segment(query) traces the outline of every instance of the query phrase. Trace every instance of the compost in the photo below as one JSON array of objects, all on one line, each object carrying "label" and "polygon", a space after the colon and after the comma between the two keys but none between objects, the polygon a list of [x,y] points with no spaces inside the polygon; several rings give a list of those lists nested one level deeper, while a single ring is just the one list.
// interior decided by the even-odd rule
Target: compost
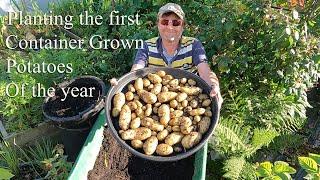
[{"label": "compost", "polygon": [[84,78],[73,82],[67,87],[71,87],[81,89],[81,88],[92,89],[92,95],[87,97],[75,96],[73,96],[69,94],[66,96],[64,91],[63,90],[64,87],[60,88],[55,91],[55,96],[53,97],[47,102],[45,110],[46,112],[49,116],[58,117],[70,117],[78,115],[79,113],[84,111],[95,105],[97,101],[98,101],[102,91],[102,87],[98,84],[94,84],[93,85],[92,80]]},{"label": "compost", "polygon": [[192,179],[194,168],[194,156],[189,157],[178,161],[170,162],[159,162],[147,160],[138,157],[132,154],[124,148],[118,144],[111,134],[110,130],[105,129],[104,134],[104,138],[103,143],[96,161],[93,170],[89,171],[88,175],[88,179],[93,180],[101,179],[124,180],[130,179],[131,180],[168,180],[173,179],[171,180],[181,179],[185,180]]}]

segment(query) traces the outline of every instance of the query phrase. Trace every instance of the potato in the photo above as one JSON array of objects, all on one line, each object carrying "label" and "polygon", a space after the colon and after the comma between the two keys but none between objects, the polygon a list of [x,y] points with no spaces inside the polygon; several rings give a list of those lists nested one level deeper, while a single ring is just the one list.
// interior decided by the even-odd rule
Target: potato
[{"label": "potato", "polygon": [[183,100],[181,103],[181,106],[184,108],[188,106],[188,101],[187,100]]},{"label": "potato", "polygon": [[152,105],[150,104],[148,104],[146,105],[145,116],[150,116],[152,113]]},{"label": "potato", "polygon": [[138,107],[135,111],[136,115],[140,118],[142,118],[140,119],[144,118],[144,110],[143,112],[142,108]]},{"label": "potato", "polygon": [[174,99],[175,100],[171,100],[170,103],[170,107],[172,108],[176,108],[178,104],[178,102]]},{"label": "potato", "polygon": [[187,80],[186,78],[181,78],[180,83],[184,84],[188,81]]},{"label": "potato", "polygon": [[113,99],[113,103],[112,116],[115,117],[119,116],[120,112],[122,108],[125,103],[125,97],[124,93],[120,92],[116,94]]},{"label": "potato", "polygon": [[158,114],[158,107],[153,107],[153,113]]},{"label": "potato", "polygon": [[138,107],[142,108],[143,106],[143,104],[138,100],[134,100],[135,104],[136,102],[137,107]]},{"label": "potato", "polygon": [[187,106],[184,110],[186,112],[190,113],[192,111],[192,107],[191,106]]},{"label": "potato", "polygon": [[166,72],[162,70],[159,71],[155,73],[157,74],[157,75],[161,77],[164,77],[166,74]]},{"label": "potato", "polygon": [[160,102],[156,102],[154,105],[154,107],[158,107],[162,104]]},{"label": "potato", "polygon": [[160,93],[162,88],[162,84],[160,83],[156,84],[155,83],[154,87],[150,92],[156,95]]},{"label": "potato", "polygon": [[193,130],[194,129],[193,126],[187,126],[189,127],[181,126],[180,127],[180,131],[184,134],[186,135],[191,133]]},{"label": "potato", "polygon": [[154,87],[154,84],[150,84],[147,88],[150,92]]},{"label": "potato", "polygon": [[169,81],[173,79],[174,79],[172,75],[168,75],[168,74],[164,76],[163,79],[164,80],[169,80]]},{"label": "potato", "polygon": [[129,84],[128,87],[128,91],[132,92],[136,92],[136,91],[133,85],[131,84]]},{"label": "potato", "polygon": [[158,101],[161,103],[167,102],[172,100],[175,99],[178,94],[176,92],[172,92],[168,91],[170,92],[162,92],[157,95]]},{"label": "potato", "polygon": [[140,140],[142,141],[150,137],[151,137],[151,130],[148,128],[144,127],[140,127],[134,130],[135,132],[134,140],[135,139]]},{"label": "potato", "polygon": [[207,110],[206,108],[204,115],[208,117],[212,117],[212,114],[211,110]]},{"label": "potato", "polygon": [[120,128],[124,130],[127,130],[129,127],[131,119],[131,111],[128,105],[123,105],[123,106],[120,112],[119,123]]},{"label": "potato", "polygon": [[187,149],[189,149],[193,147],[199,143],[201,139],[201,134],[197,132],[192,132],[189,134],[184,136],[182,140],[181,141],[182,146]]},{"label": "potato", "polygon": [[196,85],[196,81],[192,79],[188,79],[188,84],[192,86],[195,86]]},{"label": "potato", "polygon": [[195,96],[193,96],[189,95],[187,98],[188,103],[189,102],[195,99]]},{"label": "potato", "polygon": [[157,132],[156,131],[152,131],[151,134],[153,136],[157,136]]},{"label": "potato", "polygon": [[144,78],[143,81],[143,86],[145,87],[147,87],[152,83],[148,80],[150,79]]},{"label": "potato", "polygon": [[189,95],[198,95],[202,90],[198,87],[180,87],[180,91],[183,92],[184,92]]},{"label": "potato", "polygon": [[211,120],[209,117],[203,117],[202,119],[198,124],[199,133],[203,134],[207,132],[210,126]]},{"label": "potato", "polygon": [[156,149],[156,152],[158,155],[165,156],[169,155],[173,153],[173,149],[172,146],[171,146],[167,144],[161,143],[163,144],[159,144]]},{"label": "potato", "polygon": [[160,124],[158,121],[154,121],[149,128],[154,131],[160,131],[164,130],[164,125]]},{"label": "potato", "polygon": [[184,108],[180,103],[177,108],[177,110],[183,110]]},{"label": "potato", "polygon": [[132,148],[139,149],[143,147],[143,142],[140,140],[134,139],[131,141],[131,145],[134,147]]},{"label": "potato", "polygon": [[200,100],[202,100],[209,99],[210,101],[209,96],[206,94],[201,94],[198,96]]},{"label": "potato", "polygon": [[148,79],[153,83],[155,84],[163,82],[162,81],[162,79],[159,75],[150,73],[150,74],[147,75]]},{"label": "potato", "polygon": [[180,126],[187,127],[191,126],[192,124],[192,120],[188,117],[183,116],[180,121]]},{"label": "potato", "polygon": [[158,109],[158,114],[160,118],[160,123],[164,125],[167,125],[170,120],[170,109],[168,105],[166,104],[162,104]]},{"label": "potato", "polygon": [[180,126],[176,125],[177,126],[172,126],[172,131],[176,132],[180,132],[181,131]]},{"label": "potato", "polygon": [[132,120],[136,118],[137,117],[136,113],[131,113],[131,118]]},{"label": "potato", "polygon": [[173,126],[177,126],[181,124],[180,123],[181,117],[173,117],[175,118],[171,118],[169,122],[169,125]]},{"label": "potato", "polygon": [[139,128],[141,123],[141,119],[138,117],[134,119],[132,119],[132,121],[130,123],[130,127],[131,129],[135,129]]},{"label": "potato", "polygon": [[170,134],[172,131],[172,126],[168,125],[166,128],[166,131],[167,129]]},{"label": "potato", "polygon": [[170,134],[165,138],[165,143],[171,146],[173,146],[173,145],[178,143],[181,142],[182,139],[184,135],[180,132],[174,132]]},{"label": "potato", "polygon": [[177,87],[179,84],[179,80],[177,79],[173,79],[169,81],[169,85],[172,87]]},{"label": "potato", "polygon": [[150,155],[152,155],[156,150],[158,144],[158,140],[155,136],[151,136],[151,137],[147,139],[143,145],[143,149],[145,153],[145,154]]},{"label": "potato", "polygon": [[203,108],[199,108],[191,110],[189,114],[192,116],[201,115],[205,113],[205,109]]},{"label": "potato", "polygon": [[134,139],[136,135],[136,131],[132,129],[129,129],[120,133],[122,139],[125,140],[133,140]]},{"label": "potato", "polygon": [[136,94],[134,94],[133,100],[140,100],[140,97]]},{"label": "potato", "polygon": [[157,101],[157,97],[156,95],[145,90],[139,90],[138,93],[139,97],[146,103],[149,104],[153,104]]},{"label": "potato", "polygon": [[155,120],[149,117],[143,117],[145,118],[141,119],[141,125],[146,127],[150,127],[154,122]]},{"label": "potato", "polygon": [[170,114],[170,118],[179,117],[181,117],[183,115],[183,111],[181,110],[176,110]]},{"label": "potato", "polygon": [[211,100],[209,99],[205,99],[202,103],[203,108],[204,107],[206,107],[210,106],[211,102]]},{"label": "potato", "polygon": [[195,115],[197,116],[194,116],[193,121],[195,121],[197,123],[201,121],[201,117],[199,115]]},{"label": "potato", "polygon": [[169,132],[167,129],[163,129],[165,130],[160,131],[157,135],[158,140],[161,141],[162,141],[168,136]]},{"label": "potato", "polygon": [[134,96],[133,92],[129,91],[125,94],[125,96],[127,101],[129,101],[133,100]]},{"label": "potato", "polygon": [[168,92],[169,91],[168,87],[164,86],[162,86],[161,92]]},{"label": "potato", "polygon": [[190,102],[190,106],[193,108],[197,108],[198,106],[198,101],[194,99]]},{"label": "potato", "polygon": [[188,96],[187,93],[181,92],[183,93],[179,93],[176,98],[177,101],[180,102],[181,102],[187,99]]},{"label": "potato", "polygon": [[134,87],[136,91],[143,90],[143,82],[142,78],[137,78],[134,83]]},{"label": "potato", "polygon": [[167,89],[169,89],[169,91],[171,91],[175,92],[180,91],[180,86],[171,86]]},{"label": "potato", "polygon": [[137,104],[133,101],[129,102],[127,104],[131,110],[132,111],[136,110],[138,108]]}]

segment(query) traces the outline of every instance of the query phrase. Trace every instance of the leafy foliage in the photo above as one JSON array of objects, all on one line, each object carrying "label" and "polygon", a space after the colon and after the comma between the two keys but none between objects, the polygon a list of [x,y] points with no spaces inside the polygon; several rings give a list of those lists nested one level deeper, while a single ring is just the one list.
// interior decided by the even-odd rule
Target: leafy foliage
[{"label": "leafy foliage", "polygon": [[294,168],[290,167],[288,163],[281,161],[276,161],[274,164],[274,165],[268,161],[266,162],[260,163],[256,171],[257,176],[260,177],[264,177],[264,179],[277,179],[288,180],[293,178],[289,175],[296,173],[296,170]]},{"label": "leafy foliage", "polygon": [[303,177],[306,179],[315,180],[320,178],[320,156],[319,154],[315,154],[309,153],[309,157],[298,157],[298,160],[301,167],[308,173],[307,176]]},{"label": "leafy foliage", "polygon": [[230,179],[238,179],[240,177],[242,169],[243,169],[246,162],[244,158],[240,157],[231,157],[231,158],[225,161],[225,165],[224,165],[223,169],[226,173],[222,176],[225,178]]},{"label": "leafy foliage", "polygon": [[20,174],[19,173],[19,157],[18,152],[16,148],[10,144],[6,142],[2,143],[1,144],[0,158],[1,157],[0,161],[5,164],[3,165],[6,167],[10,170],[10,172],[16,175]]},{"label": "leafy foliage", "polygon": [[11,174],[11,173],[8,169],[2,168],[0,168],[0,179],[10,179],[15,175]]}]

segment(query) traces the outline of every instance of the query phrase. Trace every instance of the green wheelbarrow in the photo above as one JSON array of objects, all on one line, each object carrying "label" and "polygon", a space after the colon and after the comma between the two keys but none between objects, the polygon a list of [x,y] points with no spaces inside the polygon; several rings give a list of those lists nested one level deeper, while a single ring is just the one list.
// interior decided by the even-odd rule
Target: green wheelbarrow
[{"label": "green wheelbarrow", "polygon": [[[95,162],[97,158],[104,138],[103,134],[105,122],[106,122],[105,117],[105,110],[100,112],[100,113],[86,140],[74,164],[69,176],[68,180],[87,180],[88,172],[93,169]],[[206,175],[207,152],[207,142],[195,155],[194,167],[194,171],[192,179],[195,180],[204,180]]]}]

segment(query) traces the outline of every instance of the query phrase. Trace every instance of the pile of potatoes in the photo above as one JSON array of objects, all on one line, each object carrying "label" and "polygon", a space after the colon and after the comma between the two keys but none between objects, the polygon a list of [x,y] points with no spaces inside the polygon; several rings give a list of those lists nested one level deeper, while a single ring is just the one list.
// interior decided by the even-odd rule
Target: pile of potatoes
[{"label": "pile of potatoes", "polygon": [[179,153],[193,147],[199,143],[204,133],[206,133],[210,126],[212,113],[211,110],[211,100],[207,94],[202,93],[202,89],[196,86],[196,82],[192,79],[181,78],[177,79],[163,71],[148,74],[146,77],[136,79],[132,84],[128,84],[126,93],[121,92],[116,94],[113,99],[113,107],[111,112],[113,117],[119,117],[119,134],[123,140],[130,140],[133,148],[138,149],[142,148],[145,154],[150,155],[155,153],[161,156],[167,156],[175,152]]}]

